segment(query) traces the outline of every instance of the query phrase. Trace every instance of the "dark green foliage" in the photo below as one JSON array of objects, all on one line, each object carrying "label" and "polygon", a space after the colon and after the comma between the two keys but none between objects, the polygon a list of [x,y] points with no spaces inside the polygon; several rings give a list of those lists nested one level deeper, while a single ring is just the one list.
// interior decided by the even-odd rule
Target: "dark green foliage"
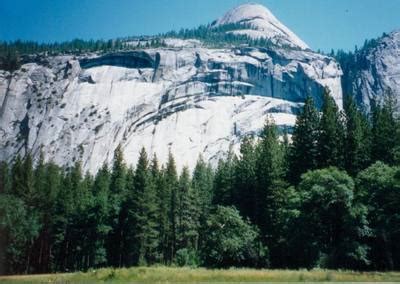
[{"label": "dark green foliage", "polygon": [[235,206],[239,209],[242,215],[249,218],[254,222],[256,218],[256,214],[255,207],[258,201],[257,202],[256,173],[256,155],[254,138],[246,136],[242,141],[240,147],[240,157],[237,162],[235,167],[234,178],[234,195],[235,193],[234,202]]},{"label": "dark green foliage", "polygon": [[214,182],[214,187],[213,192],[214,190],[213,202],[214,204],[227,205],[227,206],[235,204],[235,194],[234,190],[235,186],[235,168],[237,160],[236,156],[234,154],[230,148],[227,158],[219,161],[218,166],[215,173]]},{"label": "dark green foliage", "polygon": [[7,162],[3,161],[1,161],[0,164],[0,194],[5,193],[10,193],[11,189],[11,178],[9,174],[9,166]]},{"label": "dark green foliage", "polygon": [[303,108],[301,112],[297,117],[292,137],[292,143],[290,147],[289,160],[289,178],[293,184],[297,184],[300,180],[301,175],[309,170],[316,169],[318,162],[318,151],[317,147],[319,124],[319,114],[311,97],[307,97]]},{"label": "dark green foliage", "polygon": [[344,129],[341,115],[337,106],[333,98],[329,94],[328,90],[326,89],[323,95],[323,101],[322,114],[319,126],[318,140],[317,144],[318,150],[318,167],[321,168],[332,166],[340,168],[344,168]]},{"label": "dark green foliage", "polygon": [[191,181],[189,169],[185,167],[182,171],[179,180],[177,196],[177,247],[182,250],[183,249],[190,251],[195,251],[198,249],[199,231],[200,223],[199,225],[200,211],[198,205],[198,196],[192,186]]},{"label": "dark green foliage", "polygon": [[15,273],[30,272],[30,262],[29,257],[34,239],[39,235],[40,225],[37,214],[35,212],[31,212],[22,199],[9,194],[0,194],[0,229],[2,245],[6,243],[6,246],[2,246],[2,251],[0,254],[1,259],[0,263],[5,264],[7,270],[1,272]]},{"label": "dark green foliage", "polygon": [[132,202],[129,207],[129,216],[133,216],[128,220],[134,223],[134,229],[131,233],[135,236],[131,239],[135,244],[135,257],[134,264],[138,264],[142,265],[147,264],[151,264],[155,262],[159,259],[157,254],[158,242],[157,220],[156,193],[155,185],[151,179],[151,174],[149,170],[149,164],[146,151],[142,147],[134,176],[134,184],[130,199]]},{"label": "dark green foliage", "polygon": [[175,255],[177,243],[177,234],[178,202],[177,196],[178,192],[178,177],[176,168],[175,161],[171,153],[169,153],[168,160],[166,165],[165,174],[165,185],[168,199],[164,200],[168,205],[167,213],[168,221],[168,225],[166,234],[167,238],[167,249],[165,257],[168,263],[173,262]]},{"label": "dark green foliage", "polygon": [[198,238],[196,246],[199,247],[205,242],[207,238],[207,234],[205,231],[206,224],[211,208],[212,210],[213,191],[214,173],[210,165],[205,162],[201,156],[200,156],[196,164],[195,168],[193,172],[192,183],[193,193],[195,200],[195,206],[197,210],[198,214],[199,225]]},{"label": "dark green foliage", "polygon": [[170,195],[169,188],[166,186],[165,171],[164,169],[159,169],[158,161],[156,156],[154,155],[150,168],[150,172],[153,185],[155,186],[157,199],[156,200],[157,211],[156,215],[157,219],[157,228],[159,236],[159,242],[158,249],[160,257],[159,261],[163,263],[168,263],[168,254],[169,220],[168,216]]},{"label": "dark green foliage", "polygon": [[116,266],[122,266],[123,262],[123,255],[125,250],[126,240],[126,232],[127,228],[126,220],[128,212],[128,209],[125,202],[126,198],[126,166],[124,162],[121,146],[119,145],[115,151],[111,177],[110,182],[110,188],[111,196],[110,201],[111,209],[109,217],[110,219],[111,230],[108,237],[107,246],[107,256],[111,265]]},{"label": "dark green foliage", "polygon": [[263,236],[268,233],[267,227],[271,225],[272,214],[274,214],[274,195],[280,190],[286,187],[284,180],[285,173],[284,162],[284,154],[282,144],[277,140],[279,138],[276,125],[271,120],[267,119],[262,133],[260,142],[257,145],[256,175],[255,175],[257,183],[256,188],[256,201],[258,202],[252,210],[256,210],[255,223],[259,225]]},{"label": "dark green foliage", "polygon": [[88,227],[89,239],[91,243],[88,254],[89,254],[89,267],[99,267],[107,264],[106,243],[108,234],[111,229],[108,218],[110,213],[111,204],[109,204],[110,198],[110,173],[106,164],[98,172],[94,180],[92,191],[93,196],[88,211]]},{"label": "dark green foliage", "polygon": [[41,53],[46,52],[51,54],[49,55],[54,55],[66,53],[69,54],[80,54],[84,52],[92,52],[99,51],[104,52],[120,50],[127,48],[127,46],[122,39],[110,40],[107,41],[103,40],[87,40],[74,39],[74,40],[58,43],[59,42],[49,43],[39,43],[31,41],[25,41],[17,40],[13,42],[0,42],[0,69],[12,71],[19,68],[19,55],[24,55]]},{"label": "dark green foliage", "polygon": [[400,218],[400,169],[397,167],[391,167],[380,162],[377,162],[357,175],[357,192],[360,199],[363,203],[368,205],[368,219],[373,233],[368,242],[371,248],[371,261],[373,269],[382,270],[398,270],[400,267],[400,234],[399,230]]},{"label": "dark green foliage", "polygon": [[206,226],[206,233],[207,237],[201,249],[201,253],[205,262],[208,266],[217,267],[244,266],[256,266],[261,264],[261,262],[265,262],[266,257],[266,252],[258,240],[258,231],[248,222],[242,219],[238,211],[233,207],[229,207],[217,206],[211,213],[208,218]]},{"label": "dark green foliage", "polygon": [[355,176],[360,171],[364,169],[369,165],[371,157],[370,158],[371,152],[371,130],[367,118],[358,110],[353,98],[349,97],[346,101],[345,110],[345,126],[346,130],[345,137],[345,168],[350,175]]},{"label": "dark green foliage", "polygon": [[396,103],[393,95],[389,93],[385,98],[383,105],[378,105],[373,108],[372,113],[372,156],[373,160],[377,160],[382,161],[389,164],[393,164],[395,161],[395,152],[398,147],[400,143],[397,136],[399,123],[395,120],[395,107]]},{"label": "dark green foliage", "polygon": [[367,208],[355,198],[353,179],[343,171],[331,167],[326,169],[311,171],[303,175],[299,185],[300,197],[300,214],[296,223],[295,240],[296,244],[295,247],[299,253],[299,266],[308,267],[312,267],[319,266],[325,268],[360,268],[365,267],[369,263],[367,255],[368,251],[367,246],[359,241],[364,237],[368,237],[369,233],[367,218]]},{"label": "dark green foliage", "polygon": [[285,161],[286,155],[286,145],[280,142],[277,128],[273,121],[267,120],[261,135],[261,139],[257,145],[256,175],[255,176],[257,182],[256,187],[256,202],[253,209],[256,213],[255,219],[254,223],[260,228],[261,238],[269,249],[271,260],[271,265],[276,266],[284,265],[285,261],[286,243],[288,231],[287,232],[288,221],[291,217],[291,213],[290,202],[293,194],[292,189],[287,189],[288,185],[285,180],[286,172],[286,165]]},{"label": "dark green foliage", "polygon": [[0,71],[1,69],[12,72],[20,68],[20,64],[21,65],[19,56],[18,52],[14,49],[9,49],[6,51],[0,52]]}]

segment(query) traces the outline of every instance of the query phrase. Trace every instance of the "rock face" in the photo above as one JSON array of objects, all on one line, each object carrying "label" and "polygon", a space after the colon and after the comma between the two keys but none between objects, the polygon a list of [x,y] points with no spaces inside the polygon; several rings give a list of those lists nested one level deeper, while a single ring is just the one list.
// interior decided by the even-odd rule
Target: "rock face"
[{"label": "rock face", "polygon": [[362,61],[358,63],[355,70],[351,70],[352,74],[345,74],[345,76],[352,76],[351,79],[352,84],[349,88],[351,93],[355,95],[358,103],[367,111],[369,111],[371,106],[374,102],[381,103],[386,94],[391,93],[397,98],[400,108],[400,30],[391,33],[380,38],[374,46],[365,50],[359,51],[358,58]]},{"label": "rock face", "polygon": [[234,23],[241,23],[250,26],[249,29],[233,31],[234,34],[245,34],[253,38],[261,38],[261,37],[269,39],[274,43],[280,45],[286,45],[302,49],[309,49],[308,45],[301,40],[300,38],[284,25],[265,7],[259,4],[251,3],[238,6],[232,9],[214,23],[214,26],[216,26]]},{"label": "rock face", "polygon": [[136,163],[140,149],[143,145],[149,153],[156,153],[161,162],[166,162],[169,150],[174,154],[179,169],[186,164],[192,169],[199,155],[214,164],[232,147],[236,150],[243,135],[260,132],[267,115],[272,116],[279,127],[290,127],[294,125],[297,112],[308,93],[320,105],[324,86],[329,88],[338,105],[342,106],[341,70],[334,59],[306,50],[281,48],[267,49],[253,48],[211,49],[171,39],[171,47],[105,54],[90,54],[78,57],[68,56],[43,57],[24,65],[12,74],[0,70],[0,159],[11,159],[17,153],[23,155],[28,151],[37,157],[42,148],[46,157],[61,165],[69,165],[78,160],[82,161],[83,169],[95,172],[105,162],[111,162],[115,148],[120,144],[129,164]]}]

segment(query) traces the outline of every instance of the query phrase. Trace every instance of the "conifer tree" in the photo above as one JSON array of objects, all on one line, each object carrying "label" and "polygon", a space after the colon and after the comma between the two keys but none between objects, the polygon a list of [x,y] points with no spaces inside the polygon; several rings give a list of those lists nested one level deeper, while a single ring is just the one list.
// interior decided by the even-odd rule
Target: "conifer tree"
[{"label": "conifer tree", "polygon": [[109,224],[109,217],[111,204],[109,204],[110,200],[110,194],[109,190],[110,186],[110,173],[107,164],[104,164],[100,170],[97,173],[92,187],[93,199],[90,209],[88,210],[88,214],[89,236],[91,243],[89,255],[90,255],[89,267],[99,267],[107,264],[106,245],[107,237],[111,227]]},{"label": "conifer tree", "polygon": [[33,270],[36,272],[45,272],[48,268],[48,263],[45,262],[49,258],[48,241],[49,237],[49,232],[50,220],[54,209],[52,196],[48,191],[49,187],[47,185],[47,170],[46,166],[44,162],[44,155],[41,151],[38,162],[34,171],[34,186],[37,197],[35,208],[38,209],[40,222],[42,226],[40,233],[38,237],[35,241],[33,245],[32,254],[32,265],[34,266]]},{"label": "conifer tree", "polygon": [[44,154],[41,150],[39,157],[36,167],[34,171],[34,186],[38,199],[41,204],[39,205],[43,205],[43,203],[46,203],[48,191],[47,193],[46,182],[46,166],[44,160]]},{"label": "conifer tree", "polygon": [[276,126],[272,120],[267,119],[262,133],[260,142],[257,146],[256,177],[257,202],[253,209],[256,213],[255,222],[260,229],[262,239],[268,247],[270,251],[272,264],[275,265],[280,262],[280,258],[282,254],[281,244],[279,240],[285,239],[284,231],[285,223],[287,218],[286,209],[286,200],[289,196],[287,189],[287,185],[285,179],[285,157],[284,146],[279,140],[278,131]]},{"label": "conifer tree", "polygon": [[243,138],[240,147],[240,156],[237,162],[235,167],[234,178],[235,205],[240,211],[243,216],[250,218],[250,220],[254,222],[256,218],[255,210],[254,210],[257,203],[256,184],[256,162],[257,158],[254,144],[254,140],[251,136],[247,136]]},{"label": "conifer tree", "polygon": [[126,216],[124,223],[125,228],[122,247],[124,248],[124,252],[122,261],[123,265],[127,266],[131,266],[136,264],[137,260],[137,244],[135,236],[136,225],[136,221],[134,217],[135,199],[135,168],[131,165],[126,172],[126,197],[122,203],[121,208]]},{"label": "conifer tree", "polygon": [[151,168],[151,176],[153,185],[156,187],[156,199],[158,211],[157,214],[157,218],[159,237],[159,246],[158,250],[160,255],[159,257],[160,261],[166,264],[169,262],[169,233],[170,227],[169,218],[170,198],[171,198],[169,189],[166,185],[166,171],[163,166],[160,170],[158,166],[158,161],[156,156],[154,156],[152,161]]},{"label": "conifer tree", "polygon": [[178,179],[175,161],[171,152],[170,151],[168,158],[165,171],[165,183],[167,194],[170,200],[165,200],[165,202],[168,202],[168,220],[167,243],[167,252],[166,259],[170,264],[174,259],[176,251],[176,246],[177,240],[176,236],[177,232],[177,195]]},{"label": "conifer tree", "polygon": [[338,108],[334,100],[330,95],[328,90],[326,88],[323,97],[324,100],[322,110],[322,114],[320,122],[318,138],[318,164],[319,168],[322,168],[330,166],[335,166],[339,168],[344,168],[344,130],[340,113]]},{"label": "conifer tree", "polygon": [[370,161],[370,148],[371,144],[370,137],[370,130],[369,125],[367,120],[362,113],[358,110],[353,98],[349,97],[347,100],[345,107],[346,130],[345,137],[345,167],[348,173],[354,176],[359,172],[367,167]]},{"label": "conifer tree", "polygon": [[381,161],[390,165],[394,163],[394,150],[396,147],[396,140],[397,128],[398,124],[395,118],[395,107],[396,103],[392,93],[387,93],[382,106],[378,105],[374,106],[372,112],[372,157],[373,161]]},{"label": "conifer tree", "polygon": [[308,96],[305,101],[302,111],[297,117],[292,136],[292,143],[290,148],[289,161],[289,178],[295,185],[299,182],[301,174],[302,174],[309,170],[317,168],[317,152],[318,154],[317,145],[318,135],[319,115],[312,98]]},{"label": "conifer tree", "polygon": [[200,228],[199,235],[199,246],[201,242],[202,243],[205,237],[204,234],[204,230],[207,219],[212,206],[213,192],[213,180],[214,178],[213,171],[210,165],[206,163],[202,157],[200,156],[196,164],[192,177],[192,185],[194,192],[195,199],[200,212],[199,215]]},{"label": "conifer tree", "polygon": [[119,145],[115,150],[110,183],[110,202],[112,206],[110,213],[110,222],[112,229],[110,230],[107,247],[107,254],[110,266],[123,266],[123,257],[125,241],[127,209],[123,206],[126,196],[126,166],[124,160],[121,146]]},{"label": "conifer tree", "polygon": [[38,262],[39,268],[37,272],[45,273],[53,269],[54,263],[54,252],[52,251],[56,240],[57,225],[62,216],[58,215],[59,211],[57,211],[57,205],[61,196],[60,192],[62,183],[62,172],[58,166],[52,162],[45,163],[45,182],[42,189],[43,191],[39,192],[41,203],[40,209],[42,216],[42,223],[43,225],[38,242],[38,246],[34,250],[38,252]]},{"label": "conifer tree", "polygon": [[23,186],[24,179],[23,172],[22,160],[20,156],[21,155],[17,155],[15,159],[11,168],[11,193],[15,195],[16,196],[21,197],[24,191]]},{"label": "conifer tree", "polygon": [[0,164],[0,194],[5,193],[10,193],[11,189],[11,182],[10,169],[8,163],[5,161],[1,161]]},{"label": "conifer tree", "polygon": [[214,183],[214,190],[213,203],[216,204],[229,206],[235,204],[234,195],[234,182],[235,162],[236,160],[232,150],[230,148],[226,159],[222,159],[218,162],[218,166],[215,172]]},{"label": "conifer tree", "polygon": [[181,249],[186,249],[193,250],[197,249],[198,241],[199,217],[199,209],[197,205],[196,198],[194,191],[191,185],[191,181],[189,169],[186,167],[184,167],[180,176],[179,181],[178,193],[177,196],[178,206],[177,239],[178,247]]},{"label": "conifer tree", "polygon": [[144,148],[142,148],[140,154],[134,177],[134,193],[132,206],[129,211],[129,215],[132,215],[136,226],[134,231],[137,248],[136,250],[137,254],[137,259],[136,263],[140,265],[154,263],[157,259],[158,238],[157,221],[156,192],[151,180],[148,161],[147,154]]}]

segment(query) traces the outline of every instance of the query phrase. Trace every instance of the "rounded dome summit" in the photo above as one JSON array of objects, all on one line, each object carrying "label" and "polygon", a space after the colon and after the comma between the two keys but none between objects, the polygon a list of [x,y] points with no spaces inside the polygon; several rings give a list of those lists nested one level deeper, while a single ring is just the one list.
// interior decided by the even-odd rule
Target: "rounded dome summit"
[{"label": "rounded dome summit", "polygon": [[238,6],[230,10],[215,22],[214,26],[216,26],[234,23],[241,23],[250,26],[250,28],[244,29],[239,29],[231,32],[235,34],[245,34],[252,38],[267,38],[277,45],[286,45],[303,49],[309,49],[308,45],[276,18],[269,9],[262,5],[254,3],[246,3]]}]

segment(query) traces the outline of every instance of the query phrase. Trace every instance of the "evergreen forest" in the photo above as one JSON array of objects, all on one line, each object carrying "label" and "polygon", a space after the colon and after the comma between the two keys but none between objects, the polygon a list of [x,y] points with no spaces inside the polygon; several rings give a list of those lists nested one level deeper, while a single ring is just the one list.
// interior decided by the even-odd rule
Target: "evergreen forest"
[{"label": "evergreen forest", "polygon": [[30,153],[0,163],[0,272],[8,274],[83,271],[93,268],[163,265],[222,268],[232,267],[279,268],[316,268],[367,270],[400,270],[400,121],[396,116],[394,99],[389,96],[367,116],[360,112],[352,98],[347,98],[344,109],[340,111],[331,96],[325,91],[322,109],[317,111],[312,98],[307,98],[290,136],[279,128],[268,118],[261,133],[256,137],[247,136],[242,139],[239,154],[230,150],[214,169],[201,156],[192,172],[186,167],[178,172],[171,153],[166,164],[160,164],[156,156],[142,149],[135,167],[125,164],[121,147],[116,148],[112,165],[102,165],[95,175],[83,172],[80,162],[68,168],[58,166],[41,155],[35,163]]}]

